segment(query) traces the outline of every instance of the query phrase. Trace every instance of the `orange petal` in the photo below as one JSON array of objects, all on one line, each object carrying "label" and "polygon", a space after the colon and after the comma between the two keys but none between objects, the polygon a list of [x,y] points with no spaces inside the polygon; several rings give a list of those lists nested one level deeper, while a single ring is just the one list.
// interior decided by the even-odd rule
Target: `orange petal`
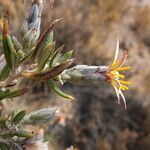
[{"label": "orange petal", "polygon": [[128,81],[119,80],[120,83],[130,85],[133,83]]},{"label": "orange petal", "polygon": [[119,71],[122,71],[131,69],[131,66],[127,66],[125,67],[118,68],[115,70]]}]

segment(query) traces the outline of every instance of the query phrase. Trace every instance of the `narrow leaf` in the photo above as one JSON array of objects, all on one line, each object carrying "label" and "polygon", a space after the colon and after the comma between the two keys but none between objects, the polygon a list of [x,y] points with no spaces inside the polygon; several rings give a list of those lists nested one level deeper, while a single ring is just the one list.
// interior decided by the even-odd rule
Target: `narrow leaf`
[{"label": "narrow leaf", "polygon": [[7,44],[7,40],[6,37],[3,37],[3,50],[5,57],[7,63],[10,68],[12,67],[11,62],[10,56],[11,52]]},{"label": "narrow leaf", "polygon": [[31,57],[35,49],[35,47],[33,47],[23,58],[18,62],[21,63],[25,61],[28,61]]},{"label": "narrow leaf", "polygon": [[53,38],[54,34],[53,36],[53,31],[52,31],[47,35],[46,44],[49,44],[53,42]]},{"label": "narrow leaf", "polygon": [[57,85],[54,80],[49,80],[49,84],[52,89],[59,95],[64,98],[74,100],[74,97],[71,96],[67,94],[60,90],[58,86]]},{"label": "narrow leaf", "polygon": [[15,70],[17,64],[15,63],[17,63],[16,59],[17,61],[17,56],[16,51],[14,47],[10,36],[8,34],[7,39],[7,43],[9,48],[11,52],[10,56],[12,68],[12,70]]},{"label": "narrow leaf", "polygon": [[10,73],[10,69],[7,63],[2,69],[0,72],[0,81],[4,81],[9,75]]},{"label": "narrow leaf", "polygon": [[38,62],[38,70],[42,70],[47,62],[54,48],[55,44],[56,43],[51,43],[47,45],[43,50],[40,55]]},{"label": "narrow leaf", "polygon": [[1,118],[0,121],[0,128],[3,129],[8,129],[7,123],[7,119],[9,118],[5,117],[3,118]]},{"label": "narrow leaf", "polygon": [[7,90],[3,92],[0,92],[0,101],[6,98],[12,98],[20,96],[28,92],[28,90],[26,87],[25,89],[15,90],[13,91]]},{"label": "narrow leaf", "polygon": [[1,142],[0,143],[0,149],[3,150],[9,150],[9,145],[5,144],[7,143]]},{"label": "narrow leaf", "polygon": [[33,137],[33,133],[22,130],[20,130],[16,132],[15,135],[22,138],[32,138]]},{"label": "narrow leaf", "polygon": [[18,62],[25,57],[25,53],[21,50],[20,50],[16,53]]},{"label": "narrow leaf", "polygon": [[9,67],[12,69],[12,66],[14,70],[14,66],[16,62],[15,61],[15,50],[12,43],[11,39],[9,35],[9,26],[8,28],[9,24],[8,26],[9,16],[9,10],[7,10],[4,15],[3,24],[3,40],[2,38],[3,44],[3,49],[6,61]]},{"label": "narrow leaf", "polygon": [[64,46],[63,44],[62,46],[57,49],[54,53],[50,60],[49,65],[52,67],[55,59],[59,53],[59,52],[63,50]]},{"label": "narrow leaf", "polygon": [[13,124],[13,120],[16,115],[17,115],[18,111],[16,110],[14,110],[11,115],[11,120]]},{"label": "narrow leaf", "polygon": [[3,18],[1,18],[0,21],[0,29],[2,29],[3,25]]},{"label": "narrow leaf", "polygon": [[7,63],[10,68],[12,68],[11,59],[10,54],[11,56],[11,51],[8,45],[7,41],[7,37],[3,36],[3,40],[2,38],[3,44],[3,50],[5,57]]},{"label": "narrow leaf", "polygon": [[29,47],[29,42],[30,44],[29,38],[32,33],[32,30],[30,30],[23,36],[22,41],[23,45],[23,49],[28,49]]},{"label": "narrow leaf", "polygon": [[73,50],[66,52],[59,60],[59,62],[60,64],[68,60],[69,59],[71,59],[73,52]]},{"label": "narrow leaf", "polygon": [[53,29],[55,25],[56,24],[62,19],[57,19],[55,20],[54,20],[44,32],[39,39],[35,48],[35,50],[32,56],[32,60],[33,60],[36,58],[39,48],[43,45],[41,44],[45,41],[43,40],[46,40],[47,36]]},{"label": "narrow leaf", "polygon": [[16,115],[12,121],[16,126],[24,117],[26,113],[26,111],[20,111],[20,112],[16,114]]},{"label": "narrow leaf", "polygon": [[54,68],[47,71],[39,72],[26,71],[22,73],[23,76],[37,80],[44,80],[42,81],[52,79],[59,75],[60,74],[66,69],[70,67],[74,62],[74,59],[71,59],[67,61],[66,62],[55,67]]},{"label": "narrow leaf", "polygon": [[15,135],[11,132],[9,131],[7,132],[6,132],[2,134],[0,134],[0,137],[4,139],[10,139]]},{"label": "narrow leaf", "polygon": [[16,50],[18,51],[23,48],[22,47],[22,46],[19,42],[15,36],[13,36],[12,39],[13,44]]}]

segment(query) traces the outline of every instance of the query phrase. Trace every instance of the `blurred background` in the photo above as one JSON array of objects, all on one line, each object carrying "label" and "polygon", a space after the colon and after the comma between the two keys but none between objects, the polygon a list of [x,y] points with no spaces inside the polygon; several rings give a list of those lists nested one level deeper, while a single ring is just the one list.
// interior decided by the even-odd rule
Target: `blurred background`
[{"label": "blurred background", "polygon": [[[112,63],[116,41],[116,37],[118,37],[120,44],[120,48],[127,51],[129,56],[127,62],[128,64],[132,66],[132,70],[127,73],[127,78],[133,83],[129,91],[125,93],[128,109],[124,110],[123,104],[119,105],[116,102],[117,98],[111,85],[105,85],[89,86],[65,84],[62,88],[65,91],[71,94],[76,98],[75,102],[65,100],[54,94],[45,82],[36,87],[28,94],[18,99],[3,104],[7,110],[11,111],[16,108],[25,109],[29,112],[41,108],[51,106],[58,106],[61,110],[61,114],[59,119],[49,123],[44,126],[46,135],[46,139],[50,141],[51,149],[63,150],[72,146],[77,150],[150,150],[150,64],[150,0],[66,0],[55,0],[54,6],[52,9],[47,3],[44,7],[42,18],[42,31],[47,27],[50,22],[56,18],[63,18],[60,24],[58,24],[54,32],[56,42],[57,40],[57,45],[65,44],[65,50],[73,50],[78,64],[99,65],[108,65]],[[29,9],[30,4],[27,0],[24,4],[21,0],[0,0],[0,15],[2,16],[3,9],[11,4],[11,18],[10,22],[11,26],[11,32],[19,38],[19,31]],[[22,80],[18,86],[31,86],[34,82],[30,80]]]}]

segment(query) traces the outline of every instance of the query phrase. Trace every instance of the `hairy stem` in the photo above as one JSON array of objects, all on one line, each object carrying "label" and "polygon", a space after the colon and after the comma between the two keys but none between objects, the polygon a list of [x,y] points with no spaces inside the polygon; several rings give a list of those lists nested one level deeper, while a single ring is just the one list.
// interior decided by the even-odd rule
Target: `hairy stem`
[{"label": "hairy stem", "polygon": [[82,84],[91,83],[93,84],[105,81],[107,80],[107,76],[106,75],[107,71],[109,71],[109,67],[107,66],[94,66],[82,65],[78,65],[74,67],[69,69],[64,70],[61,74],[60,77],[62,81],[67,81],[71,83],[75,83],[79,84],[78,83]]}]

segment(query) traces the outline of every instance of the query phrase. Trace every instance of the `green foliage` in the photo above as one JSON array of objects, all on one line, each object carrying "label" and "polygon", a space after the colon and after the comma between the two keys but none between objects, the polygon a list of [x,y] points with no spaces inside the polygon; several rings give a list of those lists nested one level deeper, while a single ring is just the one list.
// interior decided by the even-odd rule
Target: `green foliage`
[{"label": "green foliage", "polygon": [[20,111],[19,113],[15,114],[12,120],[12,121],[15,125],[19,123],[24,117],[26,113],[25,111]]},{"label": "green foliage", "polygon": [[24,117],[26,113],[25,111],[18,111],[20,112],[15,111],[10,114],[11,115],[1,117],[0,122],[0,131],[1,129],[0,136],[0,148],[3,149],[9,149],[12,143],[13,143],[17,142],[18,139],[18,142],[21,142],[20,140],[22,140],[22,141],[26,139],[29,139],[33,137],[33,134],[24,130],[20,129],[20,122]]},{"label": "green foliage", "polygon": [[0,72],[0,81],[2,81],[6,79],[9,75],[10,73],[10,69],[7,63],[2,69]]},{"label": "green foliage", "polygon": [[41,54],[38,61],[38,70],[42,70],[45,66],[49,59],[53,53],[55,45],[55,43],[54,43],[50,42],[52,43],[48,43],[46,47],[45,45],[45,47],[41,53]]},{"label": "green foliage", "polygon": [[[4,18],[0,22],[3,24],[1,41],[3,46],[3,52],[5,57],[6,63],[0,71],[0,101],[14,98],[22,95],[28,92],[29,89],[25,88],[15,90],[11,87],[22,77],[26,77],[40,82],[46,80],[49,84],[52,89],[59,95],[64,98],[70,99],[74,99],[73,97],[61,91],[56,83],[57,82],[62,82],[60,78],[60,74],[66,69],[72,66],[74,62],[74,59],[72,59],[72,55],[73,51],[65,52],[63,55],[62,52],[64,45],[56,48],[56,42],[54,42],[54,37],[53,30],[55,26],[61,19],[57,19],[53,21],[43,33],[39,38],[40,28],[41,17],[40,19],[41,9],[36,9],[36,13],[34,10],[36,8],[32,5],[36,5],[39,7],[36,2],[31,5],[31,11],[28,17],[24,23],[21,29],[21,39],[18,40],[16,37],[11,35],[9,31],[9,22],[10,10],[6,10],[4,14]],[[24,141],[24,140],[32,138],[33,134],[24,130],[23,130],[22,126],[25,118],[27,118],[25,110],[17,112],[16,110],[11,113],[13,114],[6,115],[0,114],[0,149],[10,149],[13,143],[19,147],[19,143]],[[41,113],[36,112],[28,118],[31,124],[36,124],[45,122],[54,117],[57,110],[54,109],[52,110],[46,109],[39,112]],[[40,16],[36,17],[37,12]]]},{"label": "green foliage", "polygon": [[2,91],[0,93],[0,101],[6,98],[12,98],[20,96],[24,94],[29,90],[25,88],[25,89],[16,90],[12,91],[8,90]]}]

